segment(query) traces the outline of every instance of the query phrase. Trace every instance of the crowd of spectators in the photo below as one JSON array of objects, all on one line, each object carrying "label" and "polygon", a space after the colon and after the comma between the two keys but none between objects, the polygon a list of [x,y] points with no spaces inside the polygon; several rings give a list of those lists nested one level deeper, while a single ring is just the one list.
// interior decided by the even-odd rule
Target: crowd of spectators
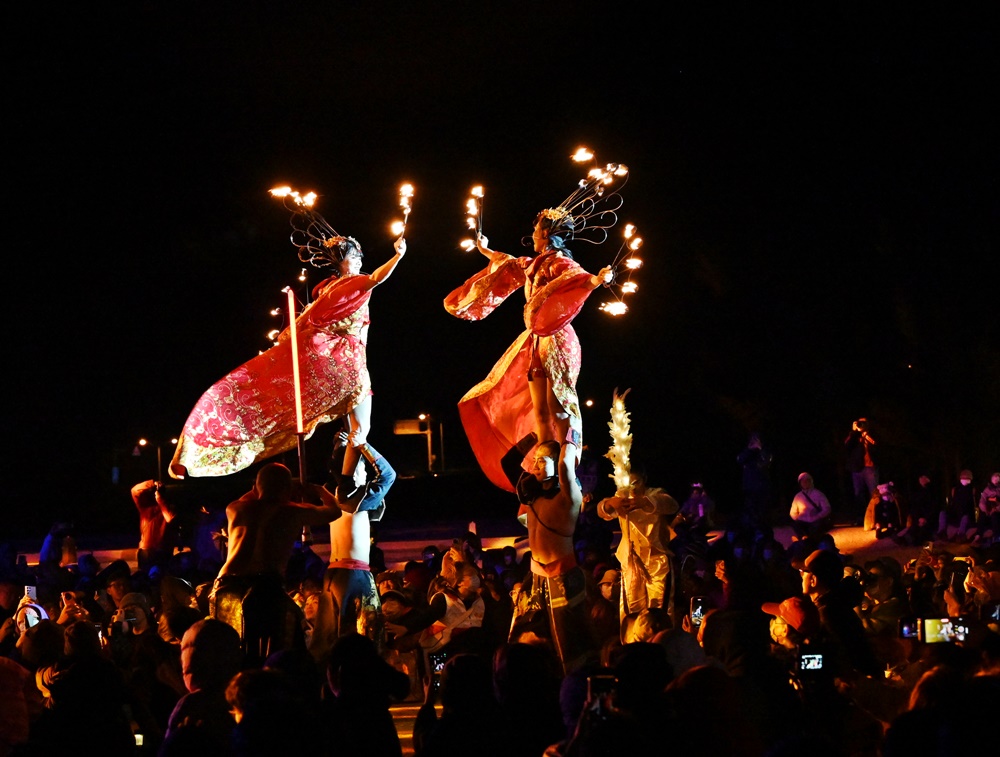
[{"label": "crowd of spectators", "polygon": [[[758,518],[728,525],[711,523],[718,516],[700,488],[685,505],[689,520],[676,522],[672,552],[674,621],[659,607],[620,622],[620,566],[614,554],[614,526],[583,514],[576,538],[577,559],[585,573],[593,655],[583,666],[565,675],[553,648],[530,629],[508,640],[516,590],[528,571],[529,555],[510,547],[485,550],[475,532],[462,533],[444,550],[432,544],[403,565],[377,572],[383,622],[376,634],[343,636],[323,655],[310,654],[308,644],[269,656],[261,667],[243,654],[239,632],[209,615],[208,595],[223,557],[178,549],[171,556],[148,547],[140,570],[121,559],[105,564],[67,547],[67,527],[55,525],[36,566],[0,549],[0,756],[53,753],[96,746],[102,754],[279,754],[294,746],[311,754],[401,755],[402,749],[389,707],[396,702],[422,703],[412,736],[415,754],[555,755],[652,754],[671,751],[742,755],[828,754],[901,755],[967,753],[991,734],[991,716],[1000,711],[1000,568],[994,521],[986,519],[960,541],[932,540],[905,564],[889,555],[857,564],[830,533],[801,531],[786,545]],[[304,639],[330,602],[323,593],[324,562],[305,539],[288,558],[284,589],[297,602]],[[893,503],[897,539],[916,525]],[[995,516],[997,475],[982,495]]]}]

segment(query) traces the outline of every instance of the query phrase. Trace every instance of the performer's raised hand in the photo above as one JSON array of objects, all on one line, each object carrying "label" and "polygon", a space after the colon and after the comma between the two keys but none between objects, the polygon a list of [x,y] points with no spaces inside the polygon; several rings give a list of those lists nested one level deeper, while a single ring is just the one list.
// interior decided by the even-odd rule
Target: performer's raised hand
[{"label": "performer's raised hand", "polygon": [[595,289],[603,284],[610,284],[614,277],[614,270],[612,266],[604,266],[591,280],[592,285]]},{"label": "performer's raised hand", "polygon": [[488,246],[489,241],[487,237],[481,233],[478,233],[476,240],[476,247],[485,257],[492,257],[493,251]]},{"label": "performer's raised hand", "polygon": [[406,244],[405,239],[402,235],[394,242],[394,249],[397,255],[401,257],[405,255],[406,251]]}]

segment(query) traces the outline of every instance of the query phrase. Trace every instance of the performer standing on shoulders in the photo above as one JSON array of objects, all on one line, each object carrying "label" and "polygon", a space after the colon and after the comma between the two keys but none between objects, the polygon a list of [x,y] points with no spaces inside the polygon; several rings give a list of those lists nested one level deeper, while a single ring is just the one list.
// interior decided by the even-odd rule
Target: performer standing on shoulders
[{"label": "performer standing on shoulders", "polygon": [[[307,438],[319,424],[347,415],[350,428],[350,446],[344,459],[343,474],[353,477],[370,427],[372,392],[366,357],[371,289],[388,279],[406,252],[406,240],[401,236],[394,242],[394,255],[371,274],[361,273],[362,251],[357,239],[338,235],[319,214],[303,206],[293,210],[293,243],[299,247],[299,258],[318,267],[331,267],[334,274],[313,288],[314,300],[296,319],[302,392],[303,424]],[[285,330],[273,347],[222,378],[202,396],[187,419],[169,469],[172,477],[229,475],[256,462],[296,447],[297,435],[290,328]]]},{"label": "performer standing on shoulders", "polygon": [[488,239],[479,235],[476,248],[491,261],[489,266],[446,297],[445,306],[449,313],[467,320],[482,320],[516,289],[523,286],[527,302],[524,311],[525,331],[512,344],[484,380],[465,395],[459,403],[460,413],[469,441],[485,473],[496,486],[511,488],[497,462],[512,444],[533,430],[539,441],[570,442],[573,466],[577,465],[582,444],[582,423],[576,386],[581,364],[581,346],[571,323],[591,292],[603,283],[612,281],[612,268],[606,267],[593,276],[574,261],[564,242],[573,236],[575,217],[561,207],[544,210],[535,219],[532,241],[535,258],[518,258],[488,249]]}]

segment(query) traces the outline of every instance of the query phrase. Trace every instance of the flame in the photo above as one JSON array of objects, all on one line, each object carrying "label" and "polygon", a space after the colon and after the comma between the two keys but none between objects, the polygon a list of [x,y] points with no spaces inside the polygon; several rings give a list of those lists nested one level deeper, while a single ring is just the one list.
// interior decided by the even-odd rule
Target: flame
[{"label": "flame", "polygon": [[477,226],[475,217],[471,216],[467,218],[467,225],[470,230],[475,230]]},{"label": "flame", "polygon": [[628,245],[630,250],[634,251],[638,249],[642,245],[643,241],[641,237],[636,237],[630,241]]},{"label": "flame", "polygon": [[292,194],[292,189],[288,186],[282,186],[280,187],[276,187],[269,190],[271,195],[277,197],[284,197]]},{"label": "flame", "polygon": [[470,239],[463,239],[460,243],[460,247],[467,252],[475,249],[475,242]]},{"label": "flame", "polygon": [[401,221],[396,221],[391,224],[391,232],[394,236],[398,236],[402,235],[405,230],[405,224]]},{"label": "flame", "polygon": [[472,215],[476,215],[478,212],[478,207],[475,199],[471,198],[466,203],[467,214]]},{"label": "flame", "polygon": [[642,261],[637,258],[630,258],[625,261],[625,266],[630,270],[636,270],[642,266]]},{"label": "flame", "polygon": [[277,316],[281,314],[281,309],[276,307],[277,308],[272,308],[270,312],[270,315],[275,316]]},{"label": "flame", "polygon": [[571,157],[575,162],[584,162],[590,160],[594,157],[593,153],[588,148],[580,146]]},{"label": "flame", "polygon": [[410,200],[412,199],[414,193],[414,189],[412,185],[407,183],[400,186],[400,198],[399,205],[404,211],[404,215],[408,215],[411,211],[412,208]]},{"label": "flame", "polygon": [[634,293],[637,289],[637,283],[629,281],[622,284],[621,288],[622,294],[629,294]]},{"label": "flame", "polygon": [[601,305],[599,309],[613,316],[617,316],[625,314],[628,310],[628,306],[622,302],[617,301],[613,302],[606,302]]},{"label": "flame", "polygon": [[274,342],[280,333],[280,329],[273,329],[267,333],[267,337],[270,341]]},{"label": "flame", "polygon": [[317,197],[316,192],[310,192],[300,199],[303,205],[310,207],[314,204]]},{"label": "flame", "polygon": [[624,235],[626,239],[630,239],[634,235],[636,227],[632,224],[626,224],[624,231]]},{"label": "flame", "polygon": [[482,198],[484,195],[484,191],[482,186],[478,185],[471,188],[471,193],[473,197]]}]

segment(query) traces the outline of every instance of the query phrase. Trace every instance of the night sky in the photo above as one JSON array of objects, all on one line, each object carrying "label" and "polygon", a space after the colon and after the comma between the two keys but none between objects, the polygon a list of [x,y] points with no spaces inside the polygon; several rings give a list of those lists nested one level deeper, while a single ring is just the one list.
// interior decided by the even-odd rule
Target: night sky
[{"label": "night sky", "polygon": [[[495,249],[516,253],[536,211],[562,201],[582,174],[568,157],[580,144],[632,168],[621,219],[636,224],[646,242],[632,310],[619,320],[598,312],[599,290],[574,322],[585,353],[579,395],[596,403],[585,415],[585,441],[603,453],[612,390],[629,388],[636,451],[651,462],[652,479],[682,498],[691,480],[704,480],[724,510],[738,501],[739,471],[734,461],[751,429],[760,429],[776,454],[774,475],[785,492],[806,467],[833,500],[843,487],[841,447],[853,418],[866,415],[882,448],[883,476],[907,484],[925,469],[943,490],[967,466],[981,485],[1000,464],[997,286],[997,42],[994,23],[973,11],[856,4],[828,9],[692,3],[639,10],[636,3],[544,2],[130,3],[115,14],[92,6],[28,11],[9,38],[5,148],[8,318],[8,408],[0,535],[43,534],[55,518],[72,518],[81,529],[134,527],[128,487],[155,474],[154,456],[131,457],[136,439],[174,437],[203,390],[267,345],[266,331],[281,324],[268,314],[301,270],[289,238],[288,214],[266,191],[281,182],[321,195],[317,208],[337,230],[361,240],[368,272],[389,257],[400,183],[416,186],[406,256],[391,279],[373,293],[368,357],[375,393],[372,440],[405,472],[424,461],[420,437],[392,437],[392,421],[425,412],[444,424],[448,467],[473,467],[454,405],[488,370],[522,328],[519,293],[483,323],[464,323],[444,313],[442,297],[481,267],[482,257],[462,252],[464,202],[473,183],[486,188],[484,230]],[[583,266],[594,272],[613,258],[618,244],[573,248]]]}]

